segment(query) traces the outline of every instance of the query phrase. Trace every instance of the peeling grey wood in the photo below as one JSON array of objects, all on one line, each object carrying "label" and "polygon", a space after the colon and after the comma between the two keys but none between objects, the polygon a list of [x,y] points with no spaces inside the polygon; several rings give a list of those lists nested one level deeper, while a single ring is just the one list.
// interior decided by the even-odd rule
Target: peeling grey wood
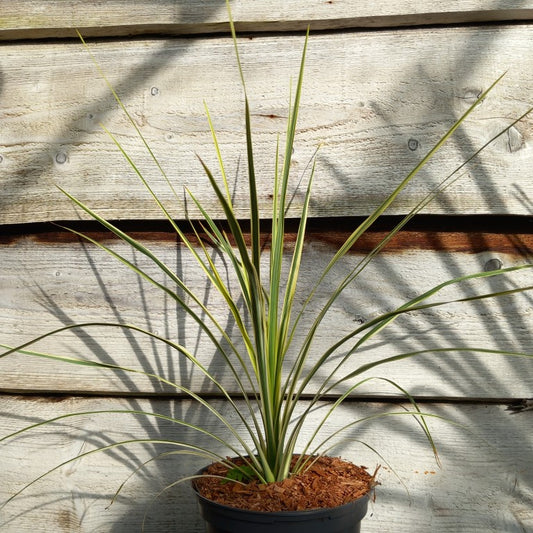
[{"label": "peeling grey wood", "polygon": [[[123,219],[151,219],[163,217],[119,152],[98,124],[102,122],[115,134],[177,218],[197,214],[183,191],[187,186],[211,208],[214,198],[197,157],[198,153],[216,173],[217,163],[202,101],[208,102],[225,161],[238,215],[247,216],[243,107],[232,45],[229,37],[199,40],[155,40],[99,43],[92,48],[178,191],[175,199],[127,120],[122,116],[87,54],[79,44],[26,44],[4,46],[1,57],[0,162],[0,224],[79,218],[69,202],[54,186],[60,185],[108,217]],[[311,37],[298,134],[293,157],[294,187],[305,171],[314,152],[320,144],[312,216],[364,215],[379,203],[420,160],[459,115],[504,71],[509,73],[459,133],[391,208],[391,213],[405,212],[424,197],[427,191],[531,105],[533,28],[527,25],[474,28],[449,28],[315,35]],[[495,142],[440,199],[425,210],[429,213],[490,214],[531,214],[531,121],[525,120]],[[297,36],[267,37],[241,41],[241,52],[250,95],[263,216],[268,216],[276,138],[285,128],[290,79],[296,76],[303,39]],[[298,192],[291,214],[297,215],[302,199]]]},{"label": "peeling grey wood", "polygon": [[[529,20],[533,18],[533,5],[530,1],[520,2],[509,0],[490,2],[482,0],[462,0],[451,2],[440,0],[416,0],[407,2],[380,0],[293,0],[289,3],[282,0],[265,0],[250,2],[243,0],[235,0],[231,2],[234,19],[240,31],[284,31],[305,30],[308,24],[315,30],[354,28],[374,28],[438,24],[449,24]],[[75,37],[75,29],[82,29],[89,36],[115,36],[149,34],[192,34],[228,31],[226,7],[222,0],[159,1],[155,3],[147,0],[135,2],[133,10],[131,0],[108,0],[103,7],[100,3],[77,1],[66,4],[60,0],[48,0],[45,6],[37,0],[26,0],[19,2],[4,0],[1,4],[0,27],[0,39],[32,39],[52,37]]]},{"label": "peeling grey wood", "polygon": [[[436,418],[427,419],[437,444],[443,468],[437,468],[430,448],[415,421],[409,417],[386,417],[358,426],[354,436],[379,450],[381,458],[355,441],[345,441],[334,453],[372,469],[381,464],[376,499],[363,523],[365,532],[393,533],[405,527],[414,533],[464,533],[530,531],[533,527],[533,470],[531,418],[528,414],[510,415],[503,405],[424,405],[422,410],[467,426],[463,428]],[[124,533],[139,530],[146,506],[158,491],[178,478],[195,472],[204,462],[201,458],[176,455],[151,462],[127,482],[117,501],[108,508],[111,497],[130,472],[152,455],[175,449],[171,446],[143,444],[90,455],[63,466],[31,487],[0,511],[1,530],[10,533],[34,532],[36,522],[40,528],[62,532]],[[101,445],[132,438],[184,439],[183,431],[169,422],[120,414],[87,415],[72,418],[1,443],[0,466],[2,473],[0,501],[55,465]],[[156,400],[92,399],[66,398],[60,401],[45,398],[1,397],[0,436],[32,422],[64,413],[108,409],[137,409],[184,417],[197,424],[201,415],[189,402],[171,402]],[[190,488],[179,486],[162,494],[149,512],[146,531],[162,533],[179,530],[184,533],[204,532]],[[332,428],[340,428],[346,421],[400,409],[382,404],[354,404],[344,405],[332,420]],[[236,417],[219,402],[214,403],[236,424]],[[203,415],[200,422],[213,431],[218,427]],[[316,424],[319,410],[311,423]]]},{"label": "peeling grey wood", "polygon": [[[202,360],[211,373],[234,392],[238,391],[227,365],[194,321],[179,311],[174,301],[96,247],[68,242],[46,242],[35,237],[26,237],[0,247],[0,343],[16,346],[47,332],[69,324],[106,321],[134,325],[183,345]],[[491,268],[494,263],[504,266],[521,265],[528,260],[519,253],[501,252],[488,246],[476,253],[417,250],[392,251],[377,258],[333,307],[318,332],[309,361],[316,361],[323,351],[341,337],[383,312],[391,311],[413,297],[448,279]],[[354,370],[361,363],[402,353],[448,347],[480,347],[531,353],[530,335],[533,328],[531,297],[526,294],[500,300],[448,305],[402,317],[377,336],[348,363],[346,369]],[[530,361],[487,354],[477,355],[462,353],[429,354],[376,369],[364,375],[381,376],[396,380],[413,394],[428,397],[513,398],[530,397],[533,385]],[[201,392],[216,392],[214,385],[169,347],[145,335],[113,328],[89,327],[49,338],[32,347],[38,351],[85,358],[158,374]],[[139,375],[98,370],[35,359],[25,355],[13,355],[0,360],[0,390],[84,393],[175,393],[174,389]],[[161,237],[144,242],[188,284],[232,338],[238,338],[223,300],[208,283],[192,257],[170,239]],[[449,288],[434,297],[434,301],[444,301],[531,284],[531,269],[499,281],[495,279]],[[321,242],[309,241],[303,260],[300,291],[296,304],[300,306],[336,248]],[[324,299],[363,257],[355,253],[348,255],[324,282],[317,294],[315,303],[308,308],[295,335],[297,347]],[[161,282],[170,283],[138,253],[132,254],[126,245],[110,241],[108,245]],[[355,392],[372,395],[395,394],[396,390],[381,381],[373,381]],[[334,358],[330,364],[324,365],[311,388],[333,368]],[[235,280],[229,279],[230,287],[236,290]],[[215,262],[224,269],[219,257],[214,256]],[[199,310],[200,316],[206,321],[205,313]]]}]

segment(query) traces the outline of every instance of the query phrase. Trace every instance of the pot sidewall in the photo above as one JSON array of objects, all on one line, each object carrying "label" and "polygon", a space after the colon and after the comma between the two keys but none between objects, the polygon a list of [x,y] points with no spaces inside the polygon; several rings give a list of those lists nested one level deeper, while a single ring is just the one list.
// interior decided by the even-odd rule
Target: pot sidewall
[{"label": "pot sidewall", "polygon": [[[192,485],[197,497],[200,514],[206,522],[208,533],[269,533],[273,532],[280,533],[360,533],[360,523],[367,511],[369,498],[368,494],[346,504],[332,508],[323,508],[301,511],[259,512],[236,508],[214,502],[202,496],[197,490],[193,481]],[[198,475],[202,474],[204,469],[198,471]]]}]

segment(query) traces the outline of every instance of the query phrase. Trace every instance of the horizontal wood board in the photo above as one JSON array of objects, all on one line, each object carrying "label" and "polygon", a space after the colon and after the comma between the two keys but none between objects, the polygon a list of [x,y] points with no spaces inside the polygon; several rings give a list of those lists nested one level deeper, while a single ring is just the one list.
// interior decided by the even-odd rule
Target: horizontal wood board
[{"label": "horizontal wood board", "polygon": [[[365,532],[393,533],[404,528],[416,533],[478,533],[527,532],[533,529],[533,463],[531,459],[531,412],[512,415],[502,405],[423,405],[423,411],[467,426],[461,427],[437,418],[427,419],[437,444],[443,467],[439,469],[419,427],[411,417],[384,417],[357,426],[351,437],[362,440],[379,450],[381,458],[356,441],[347,441],[334,452],[372,470],[381,463],[375,502],[371,502],[363,526]],[[127,533],[139,530],[146,507],[158,491],[178,478],[193,473],[204,464],[204,460],[186,455],[169,456],[150,463],[129,480],[115,503],[109,507],[111,497],[130,472],[154,454],[176,449],[173,445],[141,444],[84,457],[63,466],[28,489],[0,511],[2,531],[13,533],[34,532],[36,527],[61,532]],[[116,414],[88,414],[64,420],[1,443],[0,468],[2,472],[0,502],[51,467],[96,447],[131,438],[185,439],[184,431],[167,421]],[[116,409],[137,409],[198,421],[201,412],[188,402],[171,402],[159,400],[89,399],[69,397],[60,400],[43,397],[26,398],[3,396],[1,400],[0,436],[29,424],[64,413]],[[175,532],[177,522],[182,533],[197,533],[204,531],[191,490],[186,486],[179,486],[162,494],[147,514],[146,532]],[[387,412],[398,412],[401,407],[382,404],[351,403],[343,406],[331,421],[332,428],[339,428],[348,421]],[[235,423],[237,418],[220,402],[214,402]],[[202,423],[215,432],[221,429],[203,416]]]},{"label": "horizontal wood board", "polygon": [[[175,199],[128,122],[122,114],[80,43],[11,43],[3,45],[0,57],[0,178],[3,186],[0,201],[0,224],[72,219],[81,217],[54,185],[60,185],[105,216],[118,219],[156,219],[162,216],[116,147],[98,125],[102,122],[113,132],[177,218],[198,215],[182,190],[188,186],[215,214],[219,212],[196,154],[216,171],[217,163],[203,103],[207,102],[217,131],[238,214],[247,217],[243,103],[231,40],[227,36],[204,39],[152,39],[108,41],[95,43],[91,48],[179,193]],[[522,24],[509,26],[453,27],[315,34],[310,39],[299,126],[292,163],[294,189],[308,174],[309,162],[319,144],[312,217],[365,215],[380,203],[486,87],[505,71],[505,78],[449,144],[418,177],[391,208],[392,213],[406,212],[443,178],[531,105],[533,61],[533,26]],[[530,169],[533,166],[530,117],[504,134],[464,171],[461,179],[425,211],[440,214],[532,214]],[[250,96],[262,216],[268,217],[277,135],[285,130],[290,80],[297,75],[303,36],[265,36],[239,41]],[[298,216],[302,195],[301,187],[296,194],[291,215]]]},{"label": "horizontal wood board", "polygon": [[[74,323],[103,322],[131,324],[178,342],[200,358],[214,376],[233,392],[238,392],[227,365],[194,321],[180,312],[174,301],[94,245],[80,243],[65,234],[53,233],[6,238],[0,244],[0,342],[16,347],[43,333]],[[334,305],[318,332],[310,363],[334,341],[383,312],[391,310],[447,279],[493,268],[520,265],[532,260],[533,246],[531,234],[515,235],[406,232],[380,255]],[[528,293],[493,301],[486,300],[471,304],[450,304],[404,316],[368,343],[345,367],[353,371],[362,362],[406,352],[456,346],[475,347],[531,353],[532,295]],[[368,375],[392,378],[419,397],[520,398],[529,396],[533,387],[531,361],[485,354],[478,356],[463,353],[429,354],[371,371]],[[93,326],[48,338],[32,347],[38,351],[91,359],[157,374],[197,391],[216,393],[218,389],[174,351],[144,334],[127,333],[117,328]],[[179,391],[139,375],[54,363],[23,355],[12,355],[0,360],[0,390],[8,391],[84,392],[98,394],[173,394]],[[239,339],[222,298],[209,286],[192,256],[168,233],[147,233],[137,237],[186,282],[233,339]],[[300,306],[341,242],[339,233],[310,234],[306,245],[296,306]],[[312,305],[307,308],[294,339],[297,348],[325,298],[371,249],[371,236],[343,259],[322,284]],[[490,278],[485,282],[467,283],[441,291],[432,301],[444,301],[531,285],[530,268],[503,279]],[[146,258],[102,234],[92,234],[159,281],[170,283]],[[389,395],[398,392],[383,382],[374,381],[354,392],[367,395]],[[332,367],[334,360],[320,371],[308,392],[316,390],[317,384]],[[235,280],[229,277],[228,285],[236,291]],[[290,259],[290,242],[286,252],[286,265]],[[221,259],[213,252],[216,263],[222,267]],[[205,321],[205,311],[198,311]]]},{"label": "horizontal wood board", "polygon": [[[25,0],[18,2],[3,0],[1,4],[0,25],[0,39],[27,39],[72,37],[76,28],[92,36],[112,36],[146,34],[187,34],[221,32],[227,31],[227,14],[225,4],[222,0],[181,0],[135,1],[135,8],[131,9],[131,0],[109,0],[104,3],[78,0],[67,5],[60,0],[48,0],[45,5],[37,0]],[[243,0],[232,0],[231,5],[234,18],[240,31],[286,31],[303,30],[310,24],[313,30],[356,28],[370,28],[438,24],[449,24],[523,20],[533,19],[533,3],[529,1],[500,0],[494,3],[481,0],[458,0],[451,2],[440,0],[416,0],[408,2],[381,0],[294,0],[289,3],[281,0],[266,0],[250,2]]]}]

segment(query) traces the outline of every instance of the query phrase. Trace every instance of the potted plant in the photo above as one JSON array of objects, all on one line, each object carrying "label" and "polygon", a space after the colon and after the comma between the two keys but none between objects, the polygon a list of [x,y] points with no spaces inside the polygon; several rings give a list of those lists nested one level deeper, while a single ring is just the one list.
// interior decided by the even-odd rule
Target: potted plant
[{"label": "potted plant", "polygon": [[[378,207],[357,226],[334,255],[307,295],[297,293],[315,169],[313,160],[305,189],[295,239],[286,265],[287,210],[290,204],[291,159],[296,131],[307,43],[305,39],[299,74],[289,115],[283,154],[278,143],[269,223],[260,218],[249,102],[239,56],[235,29],[230,15],[230,24],[244,94],[250,218],[244,222],[236,217],[223,160],[207,107],[206,112],[220,166],[220,179],[199,159],[226,219],[221,224],[189,190],[188,196],[202,215],[202,221],[190,221],[191,238],[174,219],[114,135],[110,135],[208,280],[223,298],[241,344],[235,341],[191,287],[144,245],[66,191],[61,190],[76,206],[158,267],[171,282],[165,286],[115,250],[75,230],[70,230],[107,252],[175,301],[210,339],[217,357],[223,358],[246,409],[244,413],[226,387],[221,384],[202,361],[202,357],[176,341],[132,325],[108,324],[117,328],[136,331],[166,345],[197,368],[222,396],[246,432],[244,437],[226,415],[196,392],[166,377],[93,360],[40,353],[31,345],[58,332],[103,325],[99,323],[70,324],[15,347],[5,346],[0,358],[19,353],[123,372],[141,372],[192,398],[207,415],[214,417],[227,432],[229,439],[183,420],[169,419],[213,440],[213,448],[205,448],[192,441],[175,441],[175,446],[202,457],[212,463],[189,478],[198,496],[200,509],[210,532],[236,532],[243,531],[288,533],[303,532],[358,532],[376,479],[375,473],[328,455],[337,437],[354,425],[353,421],[319,441],[319,436],[335,409],[363,384],[371,380],[371,369],[421,355],[429,350],[412,351],[363,363],[346,371],[347,362],[386,327],[402,315],[445,304],[428,300],[446,287],[476,279],[503,275],[533,266],[529,264],[477,273],[444,281],[402,305],[358,326],[338,339],[332,336],[329,348],[317,355],[313,351],[316,332],[335,302],[382,249],[417,213],[458,178],[461,167],[447,177],[406,215],[368,255],[341,280],[318,310],[313,309],[313,321],[297,347],[294,338],[305,312],[310,314],[317,290],[333,268],[395,200],[399,194],[480,103],[498,81],[488,88]],[[338,393],[305,444],[298,440],[317,403],[333,393]],[[410,402],[411,408],[401,413],[415,417],[434,450],[434,443],[423,412],[402,384],[389,383]],[[233,291],[209,253],[213,248],[226,258],[239,291]],[[321,380],[303,412],[298,410],[299,401],[319,377],[319,371],[336,358],[336,364]],[[457,350],[529,357],[533,355],[468,347],[442,347],[433,351],[445,353]],[[118,102],[160,169],[157,159],[118,96],[111,88]],[[77,415],[73,413],[33,425],[1,438],[2,442],[38,426]],[[477,294],[468,300],[484,299],[532,289],[524,287],[512,291]],[[266,252],[262,237],[266,228],[271,234]],[[130,444],[132,440],[114,443],[113,447]],[[489,141],[505,133],[516,121]],[[95,450],[67,460],[63,465]]]}]

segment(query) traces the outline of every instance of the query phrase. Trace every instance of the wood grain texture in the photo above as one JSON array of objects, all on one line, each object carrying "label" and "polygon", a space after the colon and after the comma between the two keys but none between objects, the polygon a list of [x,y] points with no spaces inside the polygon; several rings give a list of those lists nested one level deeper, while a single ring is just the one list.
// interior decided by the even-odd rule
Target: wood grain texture
[{"label": "wood grain texture", "polygon": [[[99,126],[101,121],[115,134],[177,218],[183,218],[186,210],[195,215],[191,202],[184,199],[183,187],[189,187],[209,207],[217,208],[196,154],[200,154],[215,171],[217,163],[202,101],[208,102],[226,164],[238,214],[247,217],[243,108],[231,41],[227,37],[197,40],[186,39],[99,42],[92,49],[179,192],[175,199],[124,116],[119,111],[81,44],[12,44],[4,47],[1,58],[0,175],[3,186],[0,202],[0,224],[79,218],[66,198],[54,186],[60,185],[108,217],[119,219],[161,219],[161,214],[119,152]],[[399,183],[454,121],[501,72],[509,73],[456,137],[391,207],[393,213],[405,212],[445,176],[530,105],[533,80],[533,27],[526,25],[471,28],[440,28],[362,33],[318,34],[311,38],[298,132],[292,164],[295,189],[318,145],[324,144],[319,152],[312,216],[366,215]],[[425,209],[427,213],[484,214],[531,214],[531,120],[525,120],[493,144],[440,199]],[[302,41],[300,36],[267,36],[241,41],[241,52],[250,95],[262,213],[268,217],[277,134],[284,131],[290,80],[297,73]],[[302,191],[296,194],[292,214],[298,215]]]},{"label": "wood grain texture", "polygon": [[[181,343],[203,360],[210,372],[233,392],[238,390],[225,363],[195,322],[178,310],[175,302],[98,248],[51,235],[47,238],[32,236],[8,239],[0,248],[0,343],[16,346],[38,335],[72,323],[104,321],[132,324]],[[493,239],[488,236],[484,248],[440,251],[415,245],[393,246],[374,261],[336,303],[319,329],[310,361],[315,361],[326,348],[343,335],[385,311],[391,311],[409,299],[450,278],[490,268],[523,264],[532,258],[531,236],[511,236],[505,247],[497,248],[503,236]],[[524,294],[500,300],[448,305],[404,316],[376,337],[349,362],[346,368],[354,370],[361,362],[409,351],[454,346],[475,346],[530,353],[533,327],[531,295]],[[533,385],[530,361],[459,353],[424,356],[372,371],[370,375],[383,376],[396,380],[414,394],[427,397],[514,398],[529,397]],[[211,383],[175,352],[143,335],[124,332],[117,328],[91,328],[46,339],[34,347],[40,351],[77,356],[156,373],[202,392],[217,392]],[[0,361],[0,388],[5,391],[53,391],[97,393],[173,393],[177,391],[138,375],[69,366],[15,354]],[[170,234],[147,234],[144,242],[189,285],[234,340],[237,336],[222,298],[210,287],[190,254],[174,241]],[[310,239],[306,245],[296,306],[301,305],[339,243]],[[308,306],[295,337],[297,347],[326,297],[362,258],[361,251],[353,250],[323,282],[312,305]],[[532,273],[527,270],[499,281],[495,279],[448,288],[432,299],[438,301],[531,285]],[[124,245],[111,240],[105,243],[161,282],[166,281],[153,265]],[[393,388],[376,380],[356,392],[369,395],[393,394]],[[333,359],[316,377],[321,380],[334,363]],[[212,254],[217,264],[225,271],[220,256]],[[438,233],[428,240],[437,248]],[[227,282],[236,290],[235,279]],[[290,244],[286,252],[289,263]]]},{"label": "wood grain texture", "polygon": [[[429,447],[415,421],[409,417],[383,417],[355,427],[357,432],[349,435],[379,449],[381,458],[354,440],[346,440],[334,453],[373,469],[381,463],[376,499],[363,523],[365,532],[391,533],[407,528],[414,533],[477,533],[482,530],[491,533],[530,531],[533,526],[533,475],[531,419],[528,413],[513,416],[500,405],[423,405],[424,411],[466,425],[467,429],[436,418],[428,419],[444,468],[437,468]],[[1,530],[10,533],[34,532],[36,526],[61,533],[82,532],[123,533],[140,530],[143,515],[153,496],[167,484],[198,469],[205,461],[185,455],[168,456],[150,463],[129,480],[116,502],[108,508],[113,493],[133,469],[155,454],[177,449],[171,445],[145,443],[88,456],[67,464],[34,485],[0,511]],[[151,418],[118,414],[87,414],[66,420],[1,443],[0,466],[2,473],[0,502],[49,468],[96,447],[131,438],[182,439],[187,436],[175,424]],[[65,413],[109,409],[137,409],[179,417],[184,416],[194,423],[201,415],[190,403],[155,400],[94,399],[66,398],[60,401],[44,397],[23,398],[3,396],[1,400],[0,436],[30,423]],[[161,533],[176,531],[176,523],[182,533],[204,532],[190,488],[179,486],[162,494],[149,511],[145,531]],[[332,428],[339,428],[348,421],[401,409],[382,404],[351,403],[343,406],[331,421]],[[219,428],[203,415],[202,423],[215,432]],[[226,408],[225,413],[236,424],[236,418]],[[215,402],[215,407],[224,409],[222,402]]]},{"label": "wood grain texture", "polygon": [[[14,3],[7,0],[1,0],[0,39],[26,39],[72,37],[76,28],[91,36],[115,36],[149,34],[187,34],[228,32],[225,2],[218,0],[180,0],[136,1],[133,10],[131,0],[112,0],[93,2],[74,1],[67,5],[59,0],[48,0],[45,7],[37,0],[25,0]],[[233,0],[231,4],[234,18],[240,31],[284,31],[305,30],[308,24],[315,30],[355,28],[373,28],[420,25],[470,23],[518,20],[528,20],[533,18],[533,4],[529,1],[501,0],[497,2],[488,2],[481,0],[462,0],[451,2],[440,0],[415,0],[407,3],[396,0],[293,0],[289,3],[282,0],[265,0],[250,2],[243,0]]]}]

